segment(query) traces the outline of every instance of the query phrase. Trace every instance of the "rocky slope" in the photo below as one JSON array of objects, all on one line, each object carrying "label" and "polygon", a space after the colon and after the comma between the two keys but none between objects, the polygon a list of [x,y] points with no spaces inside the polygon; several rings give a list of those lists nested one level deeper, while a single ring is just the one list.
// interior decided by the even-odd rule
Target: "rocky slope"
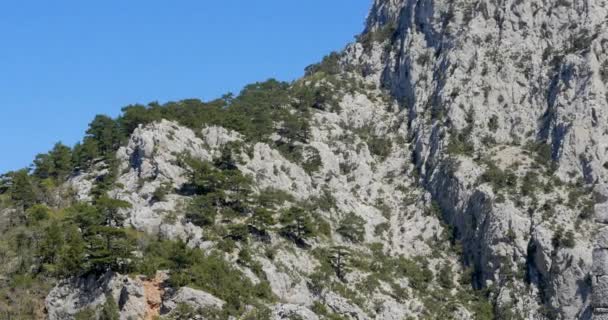
[{"label": "rocky slope", "polygon": [[[573,193],[573,183],[588,190],[603,190],[607,173],[606,122],[608,98],[606,83],[608,33],[607,28],[608,5],[602,1],[475,1],[471,2],[413,1],[376,1],[368,22],[368,32],[378,32],[388,28],[395,30],[387,46],[375,46],[367,53],[356,45],[350,47],[354,60],[376,77],[408,111],[410,136],[414,145],[414,160],[422,175],[422,184],[442,206],[446,220],[456,228],[465,248],[465,258],[478,269],[477,286],[499,286],[495,293],[498,305],[511,305],[537,319],[534,305],[543,307],[537,310],[551,318],[574,319],[589,317],[591,248],[597,227],[590,217],[594,199],[584,206],[563,207],[559,202],[570,194],[570,199],[581,198]],[[532,191],[534,198],[522,197],[521,192],[515,192],[510,200],[499,197],[496,186],[491,190],[475,182],[485,163],[511,169],[521,178],[532,172],[545,172],[547,179],[557,180],[572,185],[564,188],[558,181],[548,181],[551,192]],[[455,170],[447,170],[446,154],[461,141],[473,145]],[[556,230],[572,230],[576,241],[570,248],[562,248],[556,240]],[[524,281],[515,281],[507,285],[504,275],[513,265],[526,270]],[[542,151],[546,168],[539,168],[526,150]],[[597,215],[603,215],[602,206],[596,206]],[[595,290],[596,298],[602,290]]]},{"label": "rocky slope", "polygon": [[[268,312],[258,313],[259,306],[246,305],[245,312],[232,318],[311,319],[587,319],[605,319],[608,308],[608,226],[608,100],[608,4],[601,0],[552,0],[536,1],[500,0],[451,1],[439,0],[375,0],[363,34],[341,52],[327,57],[321,64],[308,68],[306,76],[292,85],[322,90],[327,96],[310,108],[305,137],[291,146],[301,151],[296,158],[283,148],[288,132],[284,123],[274,123],[276,130],[268,139],[256,140],[234,130],[211,124],[199,129],[167,118],[138,126],[116,153],[118,177],[107,195],[132,204],[122,211],[125,226],[160,239],[181,241],[208,254],[216,252],[254,284],[267,284],[274,297],[263,302]],[[198,288],[169,281],[173,270],[156,270],[156,276],[123,275],[110,271],[100,276],[67,279],[58,283],[46,297],[46,311],[50,319],[67,319],[106,303],[110,296],[118,303],[121,319],[148,319],[175,316],[190,306],[189,315],[216,319],[204,310],[221,309],[232,303]],[[252,211],[242,216],[219,215],[214,226],[201,225],[188,217],[189,204],[197,198],[188,190],[194,169],[184,155],[207,164],[229,156],[235,159],[235,170],[252,180],[250,195],[272,194],[283,200],[268,209],[279,223],[262,231],[251,221]],[[108,171],[102,163],[91,169],[71,176],[67,184],[78,201],[92,201],[95,183]],[[317,235],[304,238],[287,232],[281,213],[301,206],[311,215]],[[222,229],[245,225],[250,241],[238,241],[227,251]],[[227,192],[232,201],[241,191]]]}]

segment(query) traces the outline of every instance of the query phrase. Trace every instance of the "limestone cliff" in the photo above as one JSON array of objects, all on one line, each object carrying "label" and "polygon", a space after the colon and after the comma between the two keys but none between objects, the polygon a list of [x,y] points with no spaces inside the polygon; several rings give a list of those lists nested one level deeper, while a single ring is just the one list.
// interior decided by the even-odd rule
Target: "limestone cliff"
[{"label": "limestone cliff", "polygon": [[[118,165],[116,182],[107,195],[132,204],[122,211],[125,226],[162,239],[177,240],[208,253],[223,248],[217,229],[243,223],[255,241],[237,243],[235,250],[225,250],[222,257],[255,284],[268,283],[274,297],[266,302],[271,319],[592,319],[608,319],[608,189],[608,5],[604,0],[482,0],[466,1],[428,0],[375,0],[363,33],[342,51],[307,69],[306,76],[290,85],[323,90],[323,100],[310,107],[307,136],[291,146],[302,151],[294,158],[282,148],[287,135],[284,123],[275,123],[276,132],[268,139],[254,140],[237,131],[212,124],[197,130],[179,122],[165,119],[137,127],[116,154]],[[192,168],[182,159],[184,155],[208,163],[229,153],[236,159],[235,170],[253,180],[251,194],[280,193],[285,200],[274,208],[278,213],[300,205],[312,213],[321,235],[303,240],[277,227],[261,231],[245,217],[218,217],[216,227],[201,226],[187,217],[186,209],[194,196],[187,191]],[[121,319],[142,318],[152,313],[170,317],[182,304],[198,308],[222,308],[227,302],[200,289],[163,283],[152,299],[145,293],[146,279],[108,273],[101,277],[61,281],[46,298],[49,319],[69,319],[83,309],[103,304],[110,293],[119,303]],[[74,174],[68,182],[79,200],[89,201],[95,180],[104,173],[103,168]],[[243,250],[252,255],[243,263]],[[171,270],[157,270],[169,278]]]}]

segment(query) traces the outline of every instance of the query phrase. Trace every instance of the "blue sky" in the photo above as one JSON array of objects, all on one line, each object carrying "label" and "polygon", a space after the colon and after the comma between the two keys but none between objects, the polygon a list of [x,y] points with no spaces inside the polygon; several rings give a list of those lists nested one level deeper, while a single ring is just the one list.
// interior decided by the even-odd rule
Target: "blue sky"
[{"label": "blue sky", "polygon": [[321,59],[326,53],[343,48],[361,30],[372,0],[223,0],[219,1],[201,0],[112,0],[98,1],[66,0],[0,1],[0,173],[28,166],[36,153],[47,152],[57,140],[70,145],[81,139],[88,124],[95,114],[118,115],[121,107],[132,103],[163,102],[189,98],[213,99],[227,92],[238,92],[245,84],[273,77],[282,80],[291,81],[302,75],[304,67]]}]

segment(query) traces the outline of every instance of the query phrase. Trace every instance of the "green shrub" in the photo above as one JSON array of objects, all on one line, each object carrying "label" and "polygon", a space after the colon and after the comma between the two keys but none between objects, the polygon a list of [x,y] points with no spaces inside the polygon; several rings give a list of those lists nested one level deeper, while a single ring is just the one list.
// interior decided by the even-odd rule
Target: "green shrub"
[{"label": "green shrub", "polygon": [[370,151],[373,155],[377,156],[382,160],[384,160],[391,154],[393,145],[391,140],[387,138],[384,138],[373,136],[367,142]]},{"label": "green shrub", "polygon": [[559,226],[557,230],[556,230],[552,239],[552,244],[553,242],[554,247],[558,248],[562,247],[569,248],[573,248],[576,244],[573,231],[569,230],[565,233],[563,227]]},{"label": "green shrub", "polygon": [[118,305],[112,294],[107,293],[109,294],[106,294],[106,301],[102,307],[100,311],[99,318],[97,319],[102,320],[119,320],[120,318],[120,314],[119,310]]},{"label": "green shrub", "polygon": [[345,320],[347,319],[337,314],[332,312],[324,305],[320,302],[319,301],[315,301],[311,309],[314,313],[322,317],[322,319],[333,320]]},{"label": "green shrub", "polygon": [[197,196],[192,199],[186,210],[185,217],[187,220],[193,224],[201,227],[213,225],[215,222],[217,211],[216,207],[214,205],[215,195],[206,195],[202,196]]},{"label": "green shrub", "polygon": [[400,257],[396,262],[395,260],[397,273],[407,277],[410,281],[413,288],[420,290],[426,289],[433,279],[433,275],[432,271],[428,267],[428,263],[424,262],[419,263]]},{"label": "green shrub", "polygon": [[474,145],[469,141],[469,137],[467,132],[452,132],[450,136],[449,141],[447,148],[447,153],[454,155],[459,155],[472,156],[475,151]]},{"label": "green shrub", "polygon": [[452,268],[449,264],[450,263],[445,263],[443,267],[439,270],[438,279],[437,279],[440,285],[444,288],[448,289],[452,289],[454,286],[454,281],[453,283],[454,276]]},{"label": "green shrub", "polygon": [[371,49],[373,43],[377,42],[381,43],[391,39],[395,35],[397,28],[395,24],[389,24],[384,26],[383,26],[378,29],[374,31],[369,31],[363,34],[357,38],[357,41],[362,44],[363,47],[367,50]]},{"label": "green shrub", "polygon": [[380,236],[384,234],[384,232],[388,231],[390,228],[390,224],[385,222],[386,223],[381,223],[375,226],[374,230],[374,234],[377,236]]},{"label": "green shrub", "polygon": [[525,149],[533,153],[534,154],[534,158],[536,162],[547,167],[551,167],[552,161],[553,161],[552,154],[552,148],[550,144],[542,143],[531,142],[525,145]]},{"label": "green shrub", "polygon": [[363,241],[365,237],[365,220],[352,212],[350,212],[343,218],[337,230],[336,230],[341,236],[350,241],[355,243],[359,243]]},{"label": "green shrub", "polygon": [[508,169],[503,171],[494,164],[492,163],[487,163],[487,169],[481,177],[481,181],[485,183],[490,183],[496,192],[497,191],[507,188],[511,189],[516,187],[518,179],[517,175],[512,171]]},{"label": "green shrub", "polygon": [[29,223],[34,223],[34,224],[47,219],[49,218],[51,214],[51,210],[45,205],[34,205],[33,207],[29,208],[26,212],[26,216]]},{"label": "green shrub", "polygon": [[524,177],[521,186],[521,192],[523,196],[535,197],[536,193],[536,192],[541,186],[541,184],[537,173],[536,172],[528,171]]},{"label": "green shrub", "polygon": [[328,212],[332,210],[337,208],[337,205],[336,200],[332,193],[329,189],[325,188],[324,188],[321,194],[318,198],[315,198],[311,199],[311,205],[313,208],[317,208],[323,211]]},{"label": "green shrub", "polygon": [[303,169],[308,173],[311,174],[319,170],[319,169],[322,165],[322,160],[319,152],[316,148],[312,147],[306,147],[304,153],[305,159],[302,164]]},{"label": "green shrub", "polygon": [[309,213],[302,208],[298,207],[293,207],[284,211],[280,217],[280,221],[283,226],[280,233],[285,237],[301,245],[305,245],[304,241],[308,238],[316,236],[315,227]]},{"label": "green shrub", "polygon": [[152,195],[151,201],[156,202],[161,202],[166,200],[166,196],[172,191],[173,187],[168,183],[166,183],[156,188]]},{"label": "green shrub", "polygon": [[171,269],[172,273],[169,282],[176,287],[188,286],[208,292],[227,302],[224,311],[231,315],[238,315],[244,313],[246,304],[254,304],[259,300],[272,301],[274,298],[265,280],[255,286],[244,274],[224,260],[220,254],[215,252],[205,255],[200,249],[191,249],[180,243],[165,242],[160,244],[161,249],[152,248],[160,243],[149,244],[149,251],[145,251],[144,256],[153,255],[153,259],[160,259],[157,265]]},{"label": "green shrub", "polygon": [[95,319],[96,311],[90,308],[86,308],[78,312],[74,315],[74,320],[88,320]]},{"label": "green shrub", "polygon": [[310,76],[318,72],[322,72],[330,75],[334,75],[340,73],[340,64],[339,66],[340,58],[340,54],[336,52],[333,52],[328,55],[324,57],[320,63],[309,66],[305,68],[305,75]]}]

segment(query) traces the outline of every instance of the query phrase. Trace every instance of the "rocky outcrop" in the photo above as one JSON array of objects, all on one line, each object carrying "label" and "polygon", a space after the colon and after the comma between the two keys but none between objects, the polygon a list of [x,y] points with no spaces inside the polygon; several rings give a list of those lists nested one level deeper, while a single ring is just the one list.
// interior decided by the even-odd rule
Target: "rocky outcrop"
[{"label": "rocky outcrop", "polygon": [[163,302],[161,310],[163,314],[169,313],[173,310],[180,304],[186,304],[196,309],[213,308],[221,309],[225,302],[206,292],[186,287],[182,287],[174,293],[169,293]]},{"label": "rocky outcrop", "polygon": [[[399,100],[409,117],[408,133],[414,144],[414,161],[424,180],[423,185],[442,208],[446,221],[454,227],[464,246],[465,256],[477,271],[476,282],[479,287],[496,286],[502,288],[496,293],[497,305],[514,306],[525,314],[544,304],[546,316],[562,319],[587,319],[591,315],[588,308],[590,289],[588,275],[591,268],[591,236],[578,232],[572,249],[555,245],[559,234],[556,225],[538,212],[537,204],[513,199],[502,200],[496,189],[479,183],[479,177],[488,167],[481,160],[489,155],[493,163],[512,157],[515,153],[493,150],[494,146],[547,144],[550,148],[544,153],[561,181],[572,182],[581,179],[589,186],[606,180],[607,143],[606,122],[608,104],[604,65],[608,58],[605,48],[608,43],[607,22],[608,8],[600,1],[565,2],[561,1],[477,1],[469,2],[376,0],[365,29],[369,39],[384,34],[388,35],[378,43],[360,42],[347,47],[345,60],[367,71],[366,79],[385,87]],[[582,209],[557,206],[550,209],[563,230],[595,228],[594,224],[579,218]],[[523,266],[527,275],[509,286],[504,283],[504,271],[511,266]],[[460,141],[468,148],[468,153],[455,158],[449,148]],[[570,191],[563,190],[542,196],[548,202],[566,196]],[[521,177],[537,169],[520,167],[516,173]],[[520,292],[518,299],[509,298],[514,290]],[[525,163],[523,159],[516,162],[518,167]],[[530,317],[541,317],[532,311]],[[521,148],[516,154],[526,154]],[[533,285],[531,292],[526,281]]]},{"label": "rocky outcrop", "polygon": [[601,226],[596,236],[593,251],[592,283],[593,287],[593,292],[591,300],[591,304],[593,308],[594,320],[601,320],[608,319],[608,225],[608,220],[605,219],[608,215],[608,190],[605,185],[598,185],[596,188],[596,197],[599,203],[595,205],[595,216],[597,223]]},{"label": "rocky outcrop", "polygon": [[[318,155],[318,166],[311,169],[299,159],[290,159],[274,144],[282,138],[278,134],[265,141],[251,142],[235,132],[211,125],[197,132],[166,120],[137,128],[126,145],[118,151],[120,174],[112,196],[132,203],[132,208],[124,211],[127,226],[164,238],[184,240],[189,246],[209,250],[217,244],[205,239],[205,230],[185,220],[182,213],[191,196],[179,191],[187,181],[187,166],[180,162],[180,155],[187,154],[206,162],[220,156],[224,146],[236,142],[237,168],[253,180],[253,194],[277,189],[294,198],[284,207],[305,202],[315,215],[327,223],[328,234],[306,243],[308,251],[293,247],[273,229],[264,238],[264,244],[251,243],[252,258],[260,265],[256,273],[239,265],[254,283],[265,280],[280,303],[268,306],[274,319],[320,319],[314,304],[320,302],[331,313],[350,319],[385,319],[420,318],[435,310],[407,275],[387,281],[376,274],[378,267],[363,260],[375,249],[392,258],[416,259],[438,279],[443,265],[454,271],[461,280],[472,275],[471,287],[486,291],[497,315],[529,319],[574,319],[607,318],[608,302],[608,194],[604,187],[608,174],[608,90],[605,83],[608,72],[608,7],[600,0],[499,1],[375,0],[364,33],[341,54],[339,79],[356,88],[337,88],[335,106],[311,110],[310,131],[301,156]],[[163,293],[162,300],[145,298],[146,285],[119,275],[107,275],[100,279],[77,279],[58,285],[46,300],[51,319],[69,317],[82,308],[103,304],[109,291],[120,301],[121,313],[139,317],[161,303],[160,314],[171,313],[181,302],[196,307],[221,307],[225,302],[204,292],[189,288],[172,288]],[[356,267],[333,288],[319,288],[313,277],[328,263],[318,256],[319,251],[341,246],[348,248],[358,258]],[[70,181],[80,200],[87,200],[94,179],[103,169],[102,165],[93,172],[73,176]],[[463,301],[451,301],[450,317],[473,320],[477,315]],[[363,220],[361,240],[355,242],[342,232],[344,224],[359,219]],[[430,279],[426,293],[436,289],[449,296],[470,284],[442,285]],[[590,217],[589,208],[595,208],[595,221]]]},{"label": "rocky outcrop", "polygon": [[49,320],[60,320],[71,319],[78,313],[86,309],[95,310],[106,303],[106,299],[107,295],[111,295],[118,304],[120,312],[121,320],[136,319],[144,319],[148,311],[148,304],[143,283],[141,279],[131,279],[130,277],[113,273],[107,273],[99,278],[91,276],[84,278],[76,278],[64,281],[56,286],[49,294],[46,299],[46,307]]},{"label": "rocky outcrop", "polygon": [[318,320],[319,318],[315,313],[308,309],[304,307],[298,305],[286,304],[277,304],[273,309],[272,315],[273,319],[280,320],[293,319],[295,318],[305,320]]}]

